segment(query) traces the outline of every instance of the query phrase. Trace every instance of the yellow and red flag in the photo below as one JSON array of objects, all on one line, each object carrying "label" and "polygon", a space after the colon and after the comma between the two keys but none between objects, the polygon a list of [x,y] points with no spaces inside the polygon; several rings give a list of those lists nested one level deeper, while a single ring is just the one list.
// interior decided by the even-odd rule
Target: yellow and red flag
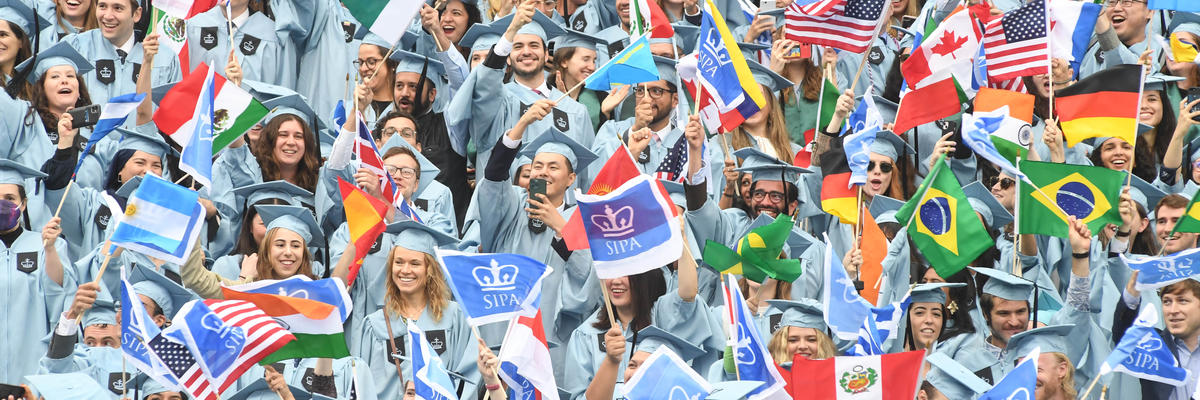
[{"label": "yellow and red flag", "polygon": [[351,242],[355,245],[355,261],[350,267],[347,282],[348,287],[352,285],[362,265],[363,259],[378,238],[380,234],[386,230],[386,223],[385,218],[389,204],[368,194],[350,183],[338,178],[339,190],[342,197],[345,214]]}]

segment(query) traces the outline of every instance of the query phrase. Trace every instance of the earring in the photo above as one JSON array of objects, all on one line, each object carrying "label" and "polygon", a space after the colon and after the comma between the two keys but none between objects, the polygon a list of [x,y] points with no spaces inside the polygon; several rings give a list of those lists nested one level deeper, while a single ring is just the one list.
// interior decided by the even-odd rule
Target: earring
[{"label": "earring", "polygon": [[951,301],[947,306],[947,308],[950,312],[952,314],[956,314],[959,308],[956,301]]}]

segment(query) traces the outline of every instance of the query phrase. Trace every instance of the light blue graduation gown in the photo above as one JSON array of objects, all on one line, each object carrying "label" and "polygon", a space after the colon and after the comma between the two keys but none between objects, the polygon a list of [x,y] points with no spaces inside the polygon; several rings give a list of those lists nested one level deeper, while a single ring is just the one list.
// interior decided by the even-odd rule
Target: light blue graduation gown
[{"label": "light blue graduation gown", "polygon": [[[251,14],[243,26],[235,28],[233,42],[237,49],[235,55],[243,72],[243,79],[258,81],[295,89],[297,83],[298,49],[291,41],[287,32],[277,28],[277,22],[261,13],[256,12]],[[187,34],[190,68],[194,70],[203,62],[223,72],[230,53],[230,44],[228,22],[219,6],[187,19]]]},{"label": "light blue graduation gown", "polygon": [[[357,332],[362,330],[364,322],[368,316],[382,308],[385,304],[386,288],[391,278],[391,268],[388,257],[391,249],[395,246],[396,235],[384,232],[379,237],[364,259],[354,284],[348,288],[354,305],[350,316],[347,321],[347,332]],[[340,260],[350,239],[347,225],[343,223],[329,238],[330,261]],[[357,348],[363,336],[355,335],[346,335],[351,349]]]},{"label": "light blue graduation gown", "polygon": [[[855,96],[861,96],[869,91],[876,93],[883,93],[887,82],[887,76],[902,49],[911,47],[911,37],[906,35],[900,40],[896,40],[885,32],[875,38],[870,49],[863,54],[842,51],[838,53],[837,68],[838,87],[844,91],[851,87],[851,81],[856,75],[859,65],[864,65],[864,69],[855,88]],[[865,65],[861,62],[864,55],[868,57]]]},{"label": "light blue graduation gown", "polygon": [[1099,41],[1092,42],[1078,67],[1078,77],[1082,78],[1105,69],[1124,64],[1137,64],[1141,53],[1149,49],[1153,50],[1152,59],[1155,65],[1153,70],[1158,71],[1162,65],[1160,61],[1162,48],[1154,40],[1147,36],[1144,41],[1128,46],[1123,43],[1118,44],[1114,49],[1107,51],[1102,51]]},{"label": "light blue graduation gown", "polygon": [[[415,323],[425,334],[431,345],[441,358],[446,369],[462,375],[476,384],[468,383],[452,377],[456,390],[461,386],[463,394],[474,394],[481,379],[477,366],[478,346],[463,312],[456,302],[449,301],[440,321],[435,321],[427,306]],[[403,382],[397,375],[396,368],[388,351],[390,347],[386,322],[383,315],[383,309],[369,315],[360,334],[362,338],[356,347],[351,349],[351,353],[363,359],[370,368],[380,398],[389,399],[402,398],[404,391],[404,382],[413,378],[405,375]],[[410,339],[404,318],[389,312],[392,331],[397,346],[402,348],[399,353],[406,357],[410,356],[414,345]],[[410,363],[405,372],[412,370]]]},{"label": "light blue graduation gown", "polygon": [[[96,69],[89,74],[84,74],[88,92],[92,103],[103,104],[113,97],[136,92],[136,79],[141,70],[143,59],[143,50],[140,41],[136,41],[123,63],[116,52],[116,47],[103,36],[99,28],[68,36],[62,39],[70,44],[85,58],[94,62]],[[182,77],[177,58],[168,51],[155,55],[151,80],[153,86],[179,81]]]},{"label": "light blue graduation gown", "polygon": [[298,78],[295,89],[307,98],[318,116],[327,116],[332,112],[338,100],[346,97],[347,89],[346,76],[358,73],[350,61],[357,57],[358,44],[343,27],[347,23],[356,29],[362,29],[337,0],[308,0],[303,4],[299,4],[295,7],[303,26],[308,27],[308,36],[304,42],[288,46],[300,46]]},{"label": "light blue graduation gown", "polygon": [[589,1],[577,8],[567,21],[571,29],[587,34],[593,34],[611,26],[620,26],[620,21],[616,9],[615,2],[607,2],[601,1],[595,2]]},{"label": "light blue graduation gown", "polygon": [[[614,154],[624,142],[624,138],[628,136],[634,122],[633,117],[620,121],[609,121],[602,125],[597,133],[595,140],[591,148],[592,152],[601,155],[601,160],[606,160]],[[667,134],[661,140],[652,138],[648,146],[649,152],[648,162],[642,163],[638,161],[638,154],[631,155],[640,172],[644,174],[653,174],[666,157],[671,147],[675,145],[677,141],[684,137],[682,131],[672,125]],[[603,162],[594,162],[589,167],[591,176],[595,176],[603,166]]]},{"label": "light blue graduation gown", "polygon": [[39,359],[46,354],[48,344],[46,340],[64,309],[65,299],[74,292],[76,279],[71,271],[70,262],[66,255],[66,242],[60,238],[55,244],[63,270],[63,285],[56,284],[45,272],[46,256],[40,232],[24,231],[9,248],[0,241],[0,265],[4,265],[0,277],[0,287],[7,297],[6,306],[0,308],[0,334],[6,339],[0,342],[0,382],[13,383],[24,382],[24,376],[38,373]]},{"label": "light blue graduation gown", "polygon": [[[55,359],[43,356],[39,361],[40,367],[38,374],[82,373],[92,378],[112,394],[109,398],[118,399],[125,381],[133,377],[139,371],[132,365],[128,365],[123,369],[123,357],[121,349],[103,346],[91,347],[77,343],[72,354],[60,359]],[[128,388],[130,394],[134,388]]]},{"label": "light blue graduation gown", "polygon": [[47,207],[57,207],[61,199],[64,203],[59,215],[61,219],[62,236],[67,239],[69,253],[72,259],[81,259],[107,239],[105,233],[110,226],[112,212],[107,206],[102,196],[103,192],[95,189],[84,187],[75,187],[68,191],[64,188],[56,190],[45,190],[44,202]]}]

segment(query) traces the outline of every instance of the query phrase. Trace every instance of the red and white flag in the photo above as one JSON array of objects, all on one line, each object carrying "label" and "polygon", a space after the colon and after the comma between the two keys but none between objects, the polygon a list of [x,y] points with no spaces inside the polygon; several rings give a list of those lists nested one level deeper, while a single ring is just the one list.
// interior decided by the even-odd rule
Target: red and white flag
[{"label": "red and white flag", "polygon": [[543,327],[541,310],[533,317],[518,317],[515,323],[510,325],[499,356],[500,364],[499,376],[513,389],[515,399],[524,399],[529,398],[526,393],[532,391],[535,399],[558,400],[558,393],[549,351]]},{"label": "red and white flag", "polygon": [[830,358],[822,360],[810,360],[802,356],[796,356],[791,371],[791,388],[798,393],[791,393],[794,398],[853,400],[910,400],[914,398],[921,379],[920,374],[925,354],[924,350],[873,356],[846,356]]},{"label": "red and white flag", "polygon": [[828,2],[823,1],[805,6],[794,3],[785,10],[784,38],[803,43],[829,46],[857,53],[861,53],[867,50],[874,38],[876,28],[885,6],[891,3],[884,0],[835,0]]},{"label": "red and white flag", "polygon": [[1005,13],[1002,18],[994,19],[986,25],[983,43],[987,64],[988,76],[990,81],[998,82],[1021,77],[1049,73],[1049,54],[1048,25],[1045,1],[1038,0],[1030,2],[1018,8]]},{"label": "red and white flag", "polygon": [[982,33],[970,14],[969,10],[960,5],[913,51],[911,56],[901,64],[901,71],[911,90],[933,83],[935,73],[945,71],[950,73],[959,83],[961,87],[969,88],[972,80],[973,61],[980,45]]}]

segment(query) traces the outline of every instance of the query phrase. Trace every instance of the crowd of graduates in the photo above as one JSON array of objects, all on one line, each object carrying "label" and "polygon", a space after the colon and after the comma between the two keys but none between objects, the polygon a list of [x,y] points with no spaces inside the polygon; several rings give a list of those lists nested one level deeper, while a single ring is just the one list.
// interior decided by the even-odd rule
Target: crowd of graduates
[{"label": "crowd of graduates", "polygon": [[[126,365],[121,353],[120,290],[123,269],[155,324],[166,327],[184,302],[223,298],[221,286],[300,276],[346,280],[356,255],[336,180],[351,182],[387,204],[386,183],[363,164],[332,163],[338,137],[365,122],[405,207],[388,207],[388,227],[367,253],[349,291],[354,307],[344,326],[350,357],[289,360],[248,369],[223,398],[408,398],[415,395],[406,322],[423,328],[463,399],[505,397],[505,385],[493,372],[508,324],[488,324],[473,332],[438,266],[437,249],[526,255],[553,268],[541,286],[541,315],[560,399],[619,399],[621,387],[656,348],[666,346],[710,382],[738,381],[722,293],[722,275],[700,257],[714,243],[735,249],[760,217],[791,216],[797,221],[780,257],[800,260],[803,272],[793,281],[738,279],[773,362],[786,370],[797,358],[826,359],[843,355],[855,344],[831,332],[828,317],[827,258],[840,260],[849,277],[862,278],[874,258],[876,305],[912,296],[898,331],[882,345],[885,352],[925,350],[932,356],[916,395],[921,399],[971,399],[1001,380],[1032,347],[1040,347],[1036,399],[1075,399],[1101,372],[1101,365],[1144,306],[1161,310],[1159,333],[1189,377],[1178,387],[1116,373],[1089,398],[1192,399],[1200,372],[1200,280],[1194,277],[1153,290],[1139,290],[1124,257],[1171,255],[1197,246],[1197,233],[1173,232],[1200,185],[1200,100],[1189,101],[1188,90],[1200,88],[1200,65],[1170,57],[1159,36],[1200,50],[1200,14],[1150,9],[1142,0],[1107,0],[1079,61],[1054,58],[1049,73],[1020,78],[1017,87],[1035,97],[1026,155],[1031,160],[1103,167],[1133,175],[1115,205],[1121,221],[1095,230],[1071,216],[1064,236],[1015,234],[1019,179],[971,151],[963,141],[961,114],[891,134],[903,83],[899,65],[914,50],[914,24],[935,24],[966,0],[887,0],[885,26],[862,55],[786,40],[782,0],[749,14],[736,0],[713,0],[739,43],[753,77],[766,100],[760,110],[720,136],[704,127],[675,61],[696,50],[704,1],[654,0],[672,22],[676,36],[649,41],[659,80],[599,92],[578,84],[630,44],[631,0],[437,0],[424,3],[395,46],[360,25],[336,0],[228,0],[184,20],[157,25],[147,0],[0,0],[0,293],[0,383],[22,388],[35,398],[189,399]],[[586,192],[608,159],[627,150],[641,173],[655,175],[678,142],[687,144],[679,181],[664,183],[683,218],[686,248],[677,261],[643,274],[599,280],[589,250],[569,250],[563,237],[579,190]],[[252,95],[271,112],[213,158],[211,184],[205,185],[180,169],[180,145],[154,123],[164,93],[203,63]],[[106,242],[114,217],[106,196],[123,205],[146,173],[198,190],[205,213],[200,242],[181,265],[122,249],[105,261]],[[908,221],[896,213],[944,161],[990,235],[955,239],[994,243],[967,267],[946,273],[913,245]],[[1068,146],[1051,106],[1054,92],[1121,63],[1146,69],[1135,144],[1116,133]],[[822,208],[822,159],[839,146],[842,125],[864,97],[872,98],[885,123],[870,150],[869,168],[856,200],[886,234],[886,247],[865,249],[859,229]],[[87,147],[91,126],[76,127],[77,111],[131,92],[148,95],[122,127]],[[995,17],[1022,6],[1021,0],[996,0],[986,5]],[[170,34],[188,41],[179,54],[164,44]],[[341,126],[331,117],[342,104],[350,111]],[[823,101],[826,84],[839,89],[835,102]]]}]

